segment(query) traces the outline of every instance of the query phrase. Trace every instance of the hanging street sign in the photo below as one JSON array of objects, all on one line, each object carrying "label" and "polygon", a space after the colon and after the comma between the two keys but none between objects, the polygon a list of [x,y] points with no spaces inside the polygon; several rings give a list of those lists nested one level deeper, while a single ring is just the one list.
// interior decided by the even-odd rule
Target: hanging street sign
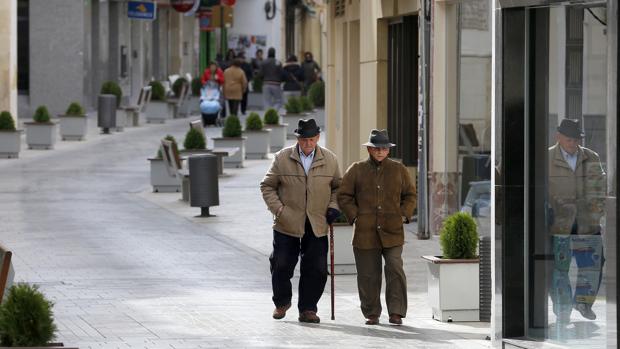
[{"label": "hanging street sign", "polygon": [[151,2],[139,1],[130,1],[127,3],[128,9],[128,18],[134,19],[149,20],[156,20],[156,3]]},{"label": "hanging street sign", "polygon": [[184,13],[189,11],[192,10],[196,2],[198,2],[201,0],[170,0],[170,3],[173,8],[178,12]]}]

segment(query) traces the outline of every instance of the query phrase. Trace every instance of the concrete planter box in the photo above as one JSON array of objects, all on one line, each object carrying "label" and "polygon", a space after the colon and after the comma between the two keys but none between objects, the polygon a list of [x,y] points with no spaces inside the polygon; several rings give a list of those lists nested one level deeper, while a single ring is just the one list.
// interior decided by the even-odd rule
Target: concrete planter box
[{"label": "concrete planter box", "polygon": [[80,141],[84,140],[86,135],[87,129],[87,116],[70,116],[60,115],[60,134],[63,141],[67,140],[71,140]]},{"label": "concrete planter box", "polygon": [[56,142],[57,134],[57,124],[53,122],[46,123],[26,122],[26,141],[28,145],[29,149],[53,149]]},{"label": "concrete planter box", "polygon": [[[352,244],[351,244],[353,233],[353,226],[349,225],[346,223],[334,223],[334,274],[337,275],[356,274],[356,267]],[[330,262],[330,256],[328,252],[327,260],[329,268]]]},{"label": "concrete planter box", "polygon": [[181,178],[175,177],[170,176],[166,167],[166,165],[163,159],[157,158],[149,158],[150,166],[150,178],[151,184],[153,188],[153,192],[181,192]]},{"label": "concrete planter box", "polygon": [[225,168],[240,168],[244,167],[245,151],[245,147],[246,137],[222,137],[218,138],[213,138],[215,148],[231,148],[236,147],[240,149],[235,155],[223,158],[223,164]]},{"label": "concrete planter box", "polygon": [[283,124],[273,125],[268,124],[265,126],[271,129],[270,138],[270,152],[276,152],[280,150],[285,147],[286,143],[287,135],[287,124]]},{"label": "concrete planter box", "polygon": [[306,117],[302,114],[284,114],[283,116],[282,114],[283,124],[287,124],[287,139],[295,139],[296,137],[293,130],[297,129],[298,123],[299,123],[299,119],[302,119]]},{"label": "concrete planter box", "polygon": [[445,259],[435,256],[422,256],[427,262],[428,300],[433,312],[433,319],[444,322],[459,321],[479,321],[479,259]]},{"label": "concrete planter box", "polygon": [[264,129],[262,130],[258,130],[244,131],[244,136],[247,138],[246,143],[246,159],[266,159],[268,154],[270,150],[271,129]]},{"label": "concrete planter box", "polygon": [[264,100],[262,92],[258,93],[259,92],[249,92],[248,95],[248,109],[259,110],[263,110],[264,108]]},{"label": "concrete planter box", "polygon": [[146,119],[148,123],[165,123],[166,119],[171,119],[171,114],[169,114],[168,106],[167,102],[163,101],[155,101],[151,100],[147,106],[146,115]]},{"label": "concrete planter box", "polygon": [[0,133],[0,158],[18,158],[21,147],[21,135],[23,130],[8,131],[2,130]]},{"label": "concrete planter box", "polygon": [[187,101],[188,107],[188,111],[190,116],[193,115],[201,115],[200,108],[200,98],[197,96],[193,96]]}]

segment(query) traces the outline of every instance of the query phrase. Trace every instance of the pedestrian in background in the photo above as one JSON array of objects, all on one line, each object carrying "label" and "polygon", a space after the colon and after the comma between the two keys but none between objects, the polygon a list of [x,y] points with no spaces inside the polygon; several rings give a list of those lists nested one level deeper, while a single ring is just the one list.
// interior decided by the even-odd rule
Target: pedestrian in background
[{"label": "pedestrian in background", "polygon": [[303,90],[303,94],[306,95],[308,91],[310,86],[315,82],[320,79],[321,69],[317,62],[313,58],[312,52],[307,51],[304,55],[304,61],[302,64],[302,68],[304,72],[304,80],[305,86]]},{"label": "pedestrian in background", "polygon": [[404,242],[403,222],[408,224],[416,205],[416,190],[408,170],[400,163],[388,158],[390,148],[394,146],[389,140],[386,130],[374,130],[370,132],[369,142],[362,144],[367,147],[369,158],[352,164],[346,171],[341,184],[338,197],[339,205],[350,223],[355,225],[352,244],[357,268],[357,281],[362,313],[367,318],[366,325],[377,325],[382,311],[380,296],[382,281],[382,256],[385,262],[386,299],[390,323],[400,325],[407,312],[407,285],[403,265],[402,254]]},{"label": "pedestrian in background", "polygon": [[[241,69],[244,71],[248,85],[252,81],[253,77],[253,71],[252,66],[246,59],[245,54],[242,50],[238,56],[241,62]],[[249,91],[249,87],[244,91],[241,103],[241,114],[245,116],[247,109],[248,95]]]},{"label": "pedestrian in background", "polygon": [[236,57],[236,54],[234,49],[228,49],[226,53],[225,59],[223,60],[222,64],[222,68],[224,71],[231,66],[232,66],[234,61]]},{"label": "pedestrian in background", "polygon": [[295,55],[290,55],[287,60],[283,68],[285,72],[285,77],[283,87],[283,97],[286,102],[290,96],[300,96],[303,88],[304,73]]},{"label": "pedestrian in background", "polygon": [[260,186],[263,198],[274,217],[273,232],[273,251],[270,257],[273,295],[272,299],[276,307],[272,315],[274,319],[282,319],[291,306],[292,290],[291,280],[298,260],[301,256],[298,305],[300,322],[320,323],[320,319],[317,315],[317,304],[323,292],[327,279],[328,226],[340,215],[337,203],[337,191],[341,178],[336,156],[330,151],[319,146],[320,130],[314,119],[302,120],[298,124],[298,128],[294,131],[297,137],[297,143],[276,153],[271,167],[261,182]]},{"label": "pedestrian in background", "polygon": [[215,61],[211,61],[209,65],[205,70],[202,75],[201,80],[203,87],[208,81],[213,80],[217,82],[221,87],[224,83],[224,72],[220,69]]},{"label": "pedestrian in background", "polygon": [[239,59],[235,59],[230,67],[225,70],[224,75],[224,95],[228,103],[230,115],[238,115],[238,111],[240,103],[243,97],[244,92],[247,88],[248,83],[244,72],[241,68],[241,62]]},{"label": "pedestrian in background", "polygon": [[282,65],[275,57],[276,53],[275,48],[271,47],[268,51],[268,58],[262,62],[259,75],[263,80],[263,97],[265,105],[265,109],[273,108],[279,111],[282,106],[282,91],[281,86],[284,73]]},{"label": "pedestrian in background", "polygon": [[254,75],[258,74],[260,70],[260,67],[263,61],[263,50],[261,49],[257,49],[254,58],[252,58],[252,66]]}]

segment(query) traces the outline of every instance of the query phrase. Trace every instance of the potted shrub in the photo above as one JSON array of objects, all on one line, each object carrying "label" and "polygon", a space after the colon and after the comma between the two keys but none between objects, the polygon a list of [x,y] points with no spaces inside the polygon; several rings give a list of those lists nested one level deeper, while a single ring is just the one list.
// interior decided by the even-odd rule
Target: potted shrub
[{"label": "potted shrub", "polygon": [[60,121],[60,132],[62,140],[75,140],[80,141],[84,139],[87,131],[87,119],[83,107],[77,102],[72,102],[68,107],[64,115],[59,115]]},{"label": "potted shrub", "polygon": [[450,216],[445,220],[440,233],[440,244],[444,256],[422,256],[427,262],[428,299],[433,312],[433,318],[440,321],[479,321],[479,259],[476,254],[478,243],[478,234],[475,220],[467,213],[459,212]]},{"label": "potted shrub", "polygon": [[[150,166],[150,176],[151,184],[153,188],[153,192],[181,192],[181,179],[175,176],[170,175],[163,159],[163,155],[160,147],[155,158],[149,158]],[[165,139],[170,141],[174,144],[172,146],[178,149],[176,139],[171,135],[166,135]]]},{"label": "potted shrub", "polygon": [[200,99],[202,86],[202,82],[200,77],[196,77],[192,80],[191,85],[192,97],[189,101],[189,107],[190,115],[200,115]]},{"label": "potted shrub", "polygon": [[39,106],[34,113],[32,122],[25,122],[26,128],[26,141],[30,149],[53,149],[54,145],[56,141],[57,125],[50,120],[50,116],[48,110],[45,106]]},{"label": "potted shrub", "polygon": [[184,77],[178,77],[172,85],[172,90],[174,94],[174,98],[170,98],[167,100],[168,108],[168,113],[174,118],[178,118],[185,114],[179,108],[187,108],[187,99],[191,93],[189,83]]},{"label": "potted shrub", "polygon": [[[333,223],[334,231],[334,274],[356,274],[356,267],[355,260],[351,243],[353,235],[353,226],[349,224],[345,215],[341,214]],[[328,266],[330,262],[328,253]]]},{"label": "potted shrub", "polygon": [[294,130],[297,128],[298,122],[302,117],[302,112],[301,103],[299,97],[291,96],[285,105],[286,114],[283,117],[284,123],[288,124],[287,129],[287,138],[295,138]]},{"label": "potted shrub", "polygon": [[206,148],[206,139],[203,132],[198,129],[194,128],[190,128],[187,133],[183,144],[184,148],[185,149],[181,152],[187,155],[196,154],[203,154],[210,152]]},{"label": "potted shrub", "polygon": [[270,152],[276,152],[283,148],[286,144],[287,124],[280,124],[280,117],[278,113],[275,109],[271,108],[266,111],[264,118],[264,122],[266,126],[271,129],[270,136]]},{"label": "potted shrub", "polygon": [[148,123],[165,123],[165,120],[170,118],[166,101],[165,93],[165,89],[162,83],[158,81],[151,81],[148,85],[152,87],[151,94],[151,100],[147,107],[146,118]]},{"label": "potted shrub", "polygon": [[21,283],[11,287],[4,303],[0,307],[0,344],[4,347],[56,348],[62,347],[62,344],[53,344],[49,342],[54,339],[57,328],[54,322],[52,307],[54,305],[39,291],[37,286]]},{"label": "potted shrub", "polygon": [[126,113],[119,111],[120,106],[122,98],[122,90],[116,82],[112,81],[107,81],[102,84],[100,94],[107,94],[116,96],[116,109],[117,107],[116,116],[116,131],[123,131],[127,123]]},{"label": "potted shrub", "polygon": [[319,80],[313,83],[310,87],[308,91],[308,97],[313,105],[317,110],[315,113],[315,117],[318,125],[324,127],[325,125],[325,113],[323,109],[325,104],[325,83]]},{"label": "potted shrub", "polygon": [[21,136],[22,130],[17,130],[15,126],[15,121],[9,111],[2,111],[0,114],[0,158],[18,158],[21,146]]},{"label": "potted shrub", "polygon": [[266,159],[267,155],[270,151],[270,139],[271,129],[266,129],[263,127],[263,123],[260,117],[257,113],[253,112],[252,111],[246,120],[246,125],[244,135],[247,138],[246,143],[246,159]]},{"label": "potted shrub", "polygon": [[260,110],[264,109],[264,99],[262,94],[263,90],[263,79],[260,77],[254,77],[251,83],[251,90],[248,94],[248,108]]},{"label": "potted shrub", "polygon": [[246,138],[242,136],[242,127],[239,118],[235,115],[229,115],[226,119],[222,133],[222,137],[213,139],[215,148],[239,148],[235,155],[226,157],[224,159],[224,167],[236,167],[238,168],[243,167],[243,162],[245,158],[245,144]]},{"label": "potted shrub", "polygon": [[303,96],[299,97],[300,106],[303,113],[307,115],[312,115],[314,110],[314,107],[310,99],[306,96]]}]

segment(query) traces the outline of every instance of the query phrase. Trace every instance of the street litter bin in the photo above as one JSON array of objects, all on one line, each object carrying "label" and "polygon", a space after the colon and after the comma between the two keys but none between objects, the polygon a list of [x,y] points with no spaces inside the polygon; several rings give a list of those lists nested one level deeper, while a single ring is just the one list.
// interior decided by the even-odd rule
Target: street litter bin
[{"label": "street litter bin", "polygon": [[201,217],[209,217],[209,206],[219,206],[219,200],[218,165],[217,156],[212,154],[201,154],[189,156],[190,202],[190,207],[201,207]]},{"label": "street litter bin", "polygon": [[97,119],[98,123],[98,127],[102,128],[102,133],[107,134],[109,133],[109,129],[116,127],[116,104],[117,97],[114,95],[106,94],[98,95],[98,115]]}]

